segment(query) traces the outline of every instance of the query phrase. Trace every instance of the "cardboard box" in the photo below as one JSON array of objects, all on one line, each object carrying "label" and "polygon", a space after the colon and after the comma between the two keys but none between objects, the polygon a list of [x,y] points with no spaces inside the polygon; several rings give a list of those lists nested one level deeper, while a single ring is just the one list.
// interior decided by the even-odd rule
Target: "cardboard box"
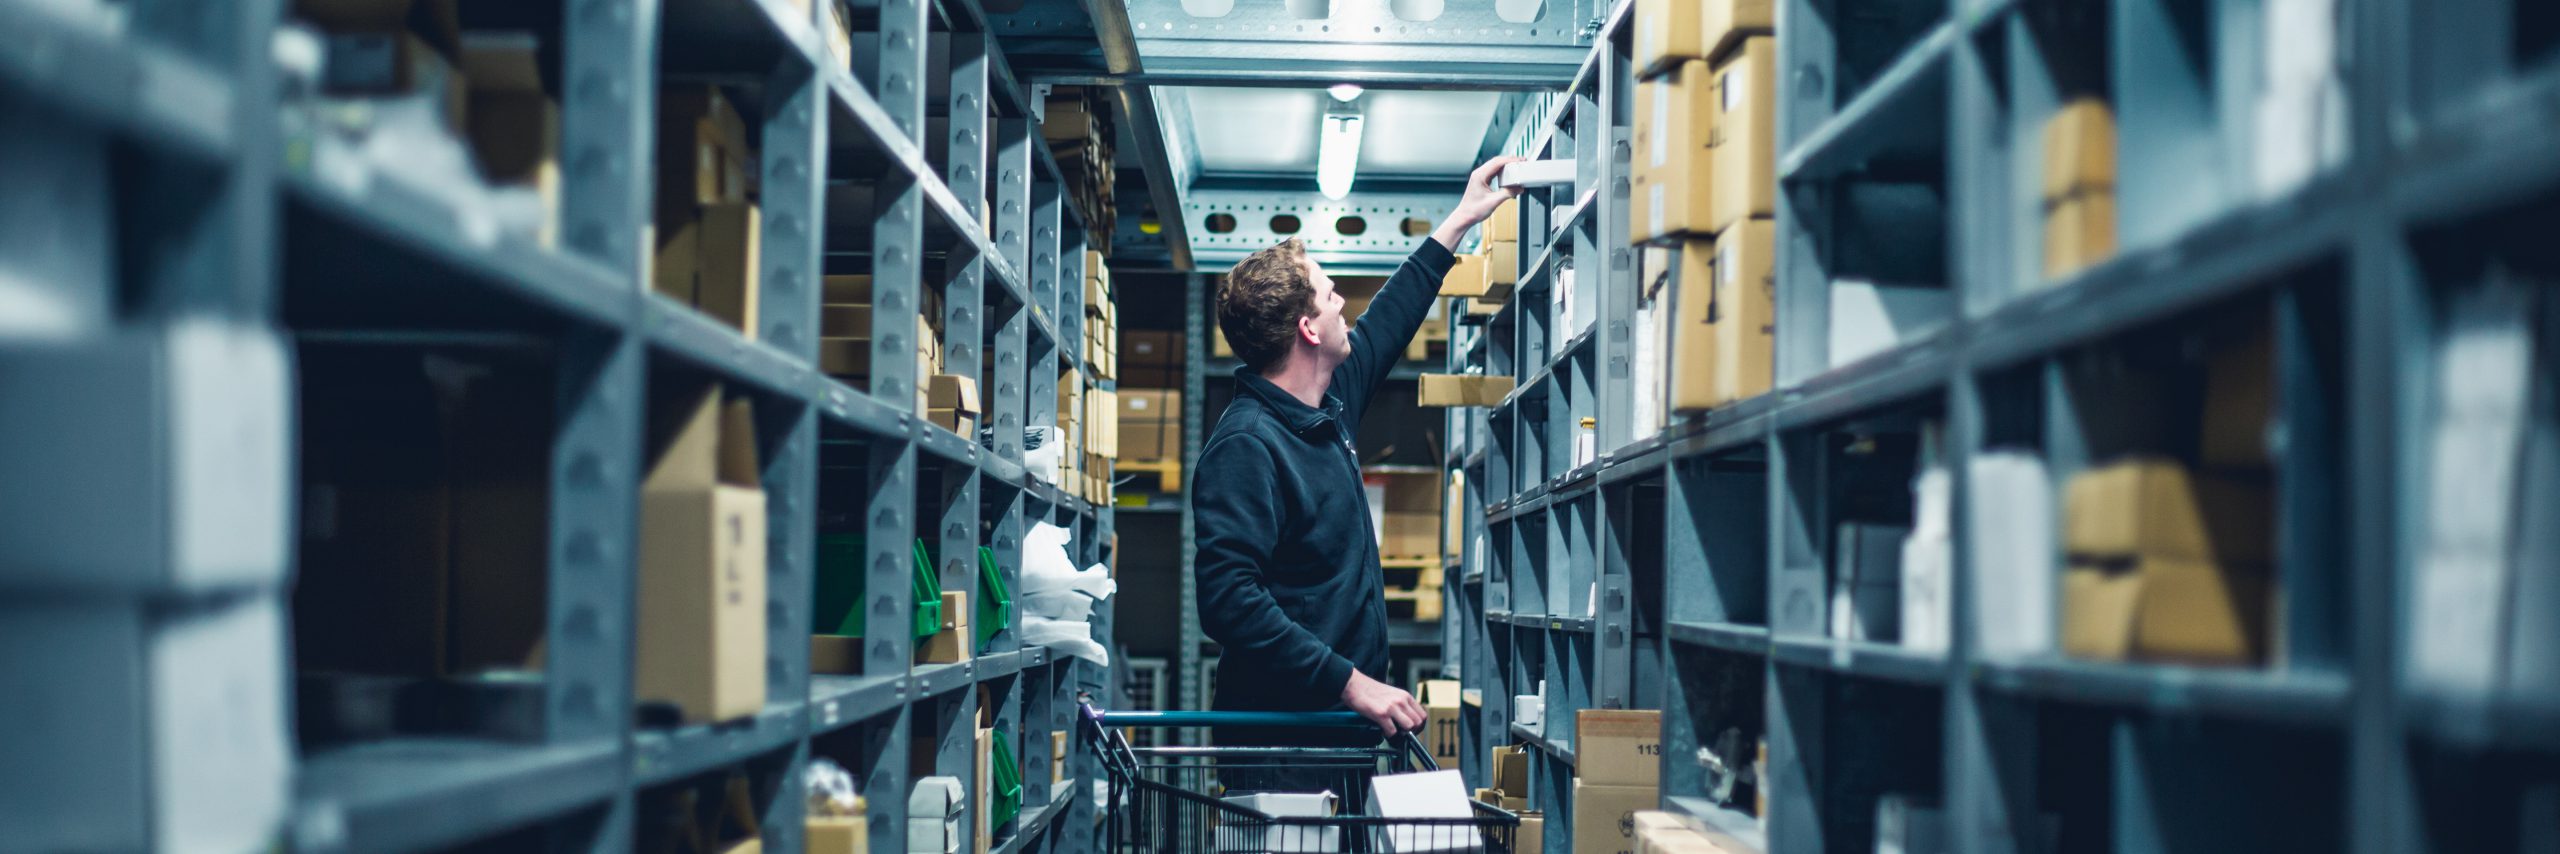
[{"label": "cardboard box", "polygon": [[1529,790],[1527,749],[1520,746],[1496,746],[1490,750],[1490,772],[1487,779],[1493,783],[1492,788],[1510,796],[1526,797]]},{"label": "cardboard box", "polygon": [[754,203],[712,203],[660,230],[652,281],[658,291],[694,307],[738,330],[750,340],[756,338],[760,252],[760,212]]},{"label": "cardboard box", "polygon": [[2044,273],[2048,280],[2065,278],[2114,256],[2117,249],[2116,199],[2110,191],[2091,190],[2076,194],[2048,207],[2044,222]]},{"label": "cardboard box", "polygon": [[1685,239],[1662,249],[1669,274],[1665,291],[1669,296],[1672,319],[1668,326],[1667,406],[1673,412],[1689,412],[1711,408],[1724,402],[1718,395],[1717,354],[1721,348],[1718,339],[1716,240]]},{"label": "cardboard box", "polygon": [[934,776],[918,779],[910,792],[907,815],[907,851],[956,853],[962,845],[963,836],[960,821],[969,798],[967,785],[955,776]]},{"label": "cardboard box", "polygon": [[1653,787],[1660,782],[1662,715],[1658,710],[1620,710],[1584,709],[1577,713],[1574,745],[1577,757],[1578,781],[1607,786],[1631,785]]},{"label": "cardboard box", "polygon": [[1715,239],[1715,301],[1710,324],[1715,328],[1715,396],[1718,405],[1745,399],[1767,392],[1772,386],[1775,321],[1774,294],[1775,224],[1769,219],[1749,219],[1727,228]]},{"label": "cardboard box", "polygon": [[717,85],[693,84],[664,87],[658,98],[658,204],[661,232],[665,231],[669,214],[681,215],[687,206],[745,203],[750,198],[752,177],[745,122]]},{"label": "cardboard box", "polygon": [[2110,105],[2097,97],[2081,97],[2064,104],[2045,124],[2042,133],[2043,166],[2041,188],[2042,198],[2049,206],[2066,198],[2093,192],[2112,196],[2117,177],[2116,130]]},{"label": "cardboard box", "polygon": [[[1366,815],[1387,818],[1470,818],[1474,816],[1459,770],[1453,768],[1438,771],[1374,776],[1371,782]],[[1421,825],[1417,824],[1390,824],[1376,831],[1376,849],[1387,853],[1483,851],[1484,842],[1481,832],[1472,824]]]},{"label": "cardboard box", "polygon": [[1123,330],[1118,368],[1121,374],[1121,388],[1178,388],[1181,384],[1184,358],[1182,333],[1151,330]]},{"label": "cardboard box", "polygon": [[2204,664],[2246,664],[2262,660],[2268,636],[2270,583],[2262,568],[2225,566],[2204,562],[2146,556],[2129,564],[2101,564],[2076,560],[2065,572],[2062,586],[2062,637],[2064,651],[2078,657],[2106,660],[2134,658]]},{"label": "cardboard box", "polygon": [[927,382],[928,420],[975,442],[977,421],[981,413],[975,380],[967,376],[947,374],[935,374]]},{"label": "cardboard box", "polygon": [[1442,506],[1444,552],[1453,553],[1458,551],[1464,538],[1465,504],[1464,498],[1465,478],[1463,469],[1450,471],[1447,490]]},{"label": "cardboard box", "polygon": [[679,708],[688,722],[725,720],[760,712],[766,699],[765,497],[758,484],[750,404],[743,398],[724,401],[717,388],[707,388],[681,409],[674,436],[648,472],[641,498],[642,529],[635,696],[642,702],[667,702]]},{"label": "cardboard box", "polygon": [[970,626],[969,595],[966,591],[944,591],[941,595],[942,622],[939,631],[918,643],[917,664],[943,664],[964,662],[969,660],[975,647],[975,638]]},{"label": "cardboard box", "polygon": [[848,16],[839,6],[839,0],[818,0],[823,10],[822,14],[824,23],[821,29],[826,40],[827,54],[836,69],[848,70],[853,58],[852,35]]},{"label": "cardboard box", "polygon": [[[1635,842],[1633,816],[1637,811],[1657,809],[1661,803],[1658,789],[1651,785],[1601,785],[1578,778],[1574,781],[1572,799],[1574,842],[1571,850],[1579,854],[1633,854]],[[1591,762],[1577,763],[1588,768]]]},{"label": "cardboard box", "polygon": [[1771,33],[1774,28],[1774,4],[1769,0],[1703,0],[1699,18],[1701,33],[1699,40],[1702,51],[1700,58],[1711,60],[1721,59],[1730,50],[1738,46],[1744,38]]},{"label": "cardboard box", "polygon": [[2262,322],[2244,339],[2216,347],[2207,356],[2200,454],[2204,466],[2260,470],[2274,466],[2275,458],[2269,439],[2277,398],[2272,329]]},{"label": "cardboard box", "polygon": [[1117,446],[1121,460],[1145,461],[1179,458],[1182,449],[1181,392],[1175,391],[1139,390],[1124,388],[1117,394],[1119,404]]},{"label": "cardboard box", "polygon": [[805,842],[807,854],[869,854],[869,825],[867,815],[836,818],[808,818],[805,823]]},{"label": "cardboard box", "polygon": [[816,634],[811,637],[810,658],[811,672],[821,674],[858,675],[863,671],[863,662],[860,637],[829,634]]},{"label": "cardboard box", "polygon": [[1426,407],[1489,407],[1498,405],[1514,389],[1515,379],[1507,375],[1425,374],[1419,378],[1418,405]]},{"label": "cardboard box", "polygon": [[1434,761],[1440,768],[1455,769],[1461,765],[1460,734],[1461,686],[1458,680],[1425,680],[1418,686],[1415,695],[1426,711],[1426,720],[1421,737],[1423,744],[1431,750]]},{"label": "cardboard box", "polygon": [[1543,815],[1539,813],[1525,813],[1520,816],[1520,823],[1514,835],[1512,850],[1516,852],[1543,852]]},{"label": "cardboard box", "polygon": [[1703,6],[1710,4],[1701,0],[1636,0],[1633,9],[1633,66],[1639,76],[1649,74],[1671,64],[1706,58],[1701,41],[1704,31],[1701,21]]},{"label": "cardboard box", "polygon": [[1484,223],[1481,237],[1482,243],[1517,242],[1520,236],[1519,221],[1520,206],[1515,198],[1500,203]]},{"label": "cardboard box", "polygon": [[2233,478],[2195,475],[2175,461],[2157,458],[2132,458],[2086,471],[2071,479],[2065,490],[2064,545],[2066,554],[2099,558],[2151,557],[2232,564],[2261,564],[2273,560],[2272,493],[2267,485]]},{"label": "cardboard box", "polygon": [[1485,294],[1487,285],[1487,258],[1484,253],[1457,255],[1449,273],[1444,276],[1437,294],[1444,297],[1473,297]]},{"label": "cardboard box", "polygon": [[1717,63],[1713,72],[1715,95],[1714,125],[1707,144],[1712,159],[1711,198],[1705,229],[1719,233],[1744,219],[1774,217],[1775,185],[1774,177],[1776,45],[1773,36],[1746,37],[1734,53]]},{"label": "cardboard box", "polygon": [[[1484,243],[1481,250],[1485,256],[1485,267],[1486,293],[1490,294],[1494,289],[1499,288],[1505,293],[1518,284],[1520,261],[1517,243],[1510,241],[1492,241]],[[1360,299],[1361,308],[1364,312],[1369,298]],[[1350,316],[1349,307],[1346,307],[1346,316]]]},{"label": "cardboard box", "polygon": [[1632,242],[1641,243],[1685,233],[1710,233],[1712,226],[1710,209],[1714,202],[1711,144],[1717,107],[1714,79],[1706,62],[1694,60],[1680,63],[1662,77],[1637,83],[1631,138],[1631,204],[1629,234]]}]

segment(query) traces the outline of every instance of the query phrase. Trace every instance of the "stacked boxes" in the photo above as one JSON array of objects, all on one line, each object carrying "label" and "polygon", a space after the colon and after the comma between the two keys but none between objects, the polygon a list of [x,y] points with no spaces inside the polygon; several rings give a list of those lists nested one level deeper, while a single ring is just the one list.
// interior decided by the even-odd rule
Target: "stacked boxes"
[{"label": "stacked boxes", "polygon": [[[872,277],[867,275],[829,275],[823,279],[818,363],[822,372],[857,385],[865,385],[869,379],[873,339],[877,323],[872,310]],[[919,417],[930,417],[933,406],[932,383],[944,370],[939,324],[943,309],[941,292],[934,287],[921,288],[921,309],[915,318],[916,410]]]},{"label": "stacked boxes", "polygon": [[1517,282],[1518,262],[1519,207],[1516,201],[1505,201],[1483,223],[1479,250],[1473,253],[1458,255],[1451,269],[1443,278],[1438,295],[1444,297],[1460,297],[1468,299],[1467,313],[1471,316],[1489,316],[1497,312],[1508,299]]},{"label": "stacked boxes", "polygon": [[[1774,324],[1774,165],[1775,47],[1768,2],[1713,0],[1702,5],[1671,2],[1638,4],[1638,65],[1649,76],[1637,83],[1632,133],[1630,239],[1656,248],[1644,257],[1650,307],[1639,316],[1662,327],[1667,340],[1645,348],[1653,362],[1669,366],[1639,385],[1664,387],[1661,409],[1649,392],[1640,406],[1638,436],[1652,432],[1652,423],[1672,413],[1704,410],[1763,393],[1771,385]],[[1644,35],[1648,27],[1665,33],[1657,38]]]},{"label": "stacked boxes", "polygon": [[1424,374],[1419,378],[1418,405],[1426,407],[1489,407],[1498,405],[1514,388],[1515,378],[1501,375],[1449,374]]},{"label": "stacked boxes", "polygon": [[2116,250],[2116,135],[2111,108],[2103,100],[2084,96],[2066,103],[2044,126],[2042,144],[2044,160],[2041,195],[2045,216],[2044,230],[2045,278],[2062,279],[2113,255]]},{"label": "stacked boxes", "polygon": [[2269,521],[2272,499],[2264,483],[2251,479],[2191,472],[2181,463],[2161,458],[2133,458],[2093,469],[2071,479],[2064,499],[2063,545],[2070,562],[2062,583],[2062,643],[2066,653],[2105,660],[2137,658],[2223,664],[2259,661],[2266,651],[2273,546]]},{"label": "stacked boxes", "polygon": [[1373,473],[1363,477],[1373,524],[1379,543],[1379,555],[1385,560],[1427,559],[1435,567],[1439,562],[1440,491],[1437,473],[1408,474],[1398,473],[1387,474]]},{"label": "stacked boxes", "polygon": [[1578,773],[1573,783],[1574,852],[1629,852],[1635,848],[1635,813],[1659,808],[1660,798],[1658,790],[1662,760],[1660,711],[1654,710],[1587,710],[1577,713],[1575,743]]},{"label": "stacked boxes", "polygon": [[755,714],[764,706],[766,637],[765,498],[759,484],[752,411],[747,400],[709,388],[680,401],[674,432],[648,473],[641,498],[641,556],[635,692],[639,702],[673,704],[688,722],[720,721]]},{"label": "stacked boxes", "polygon": [[757,328],[757,277],[761,213],[753,199],[756,167],[743,120],[716,85],[672,86],[661,92],[659,107],[658,170],[653,285],[658,291],[696,308],[753,338]]},{"label": "stacked boxes", "polygon": [[1119,377],[1117,358],[1119,347],[1116,311],[1107,263],[1100,252],[1088,250],[1086,254],[1084,283],[1085,335],[1085,357],[1096,379],[1114,379]]},{"label": "stacked boxes", "polygon": [[1102,87],[1055,87],[1046,102],[1040,130],[1061,170],[1068,199],[1083,214],[1089,246],[1110,246],[1116,220],[1114,148],[1117,137],[1110,105],[1111,98]]},{"label": "stacked boxes", "polygon": [[969,607],[969,594],[964,591],[943,591],[941,595],[941,621],[935,633],[919,641],[916,653],[916,662],[922,664],[943,664],[964,662],[970,659],[975,643]]}]

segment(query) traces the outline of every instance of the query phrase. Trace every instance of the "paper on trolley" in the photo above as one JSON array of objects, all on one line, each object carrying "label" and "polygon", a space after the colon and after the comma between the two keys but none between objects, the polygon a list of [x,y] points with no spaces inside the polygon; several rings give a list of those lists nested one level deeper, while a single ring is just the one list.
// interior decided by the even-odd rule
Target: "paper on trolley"
[{"label": "paper on trolley", "polygon": [[[1384,818],[1420,818],[1471,819],[1475,816],[1458,769],[1429,772],[1378,776],[1372,780],[1368,809],[1371,815]],[[1485,850],[1481,833],[1473,823],[1454,822],[1433,824],[1390,824],[1376,832],[1378,850],[1406,854],[1414,852],[1468,852]]]},{"label": "paper on trolley", "polygon": [[[1340,850],[1338,827],[1305,824],[1274,823],[1260,826],[1238,826],[1233,824],[1221,830],[1220,850],[1244,850],[1290,854],[1297,852],[1330,852]],[[1336,814],[1338,798],[1332,791],[1312,793],[1260,793],[1222,798],[1224,802],[1278,818],[1294,817],[1317,818],[1331,817]],[[1248,844],[1258,838],[1259,844]]]}]

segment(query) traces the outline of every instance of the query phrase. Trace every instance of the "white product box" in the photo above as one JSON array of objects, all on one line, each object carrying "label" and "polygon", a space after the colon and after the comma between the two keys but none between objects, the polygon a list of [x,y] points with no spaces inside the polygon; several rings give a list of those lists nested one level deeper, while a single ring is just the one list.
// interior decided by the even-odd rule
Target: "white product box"
[{"label": "white product box", "polygon": [[26,653],[0,659],[0,695],[19,699],[23,711],[6,765],[15,772],[0,779],[0,817],[11,829],[11,845],[29,850],[245,851],[269,849],[279,837],[292,802],[291,751],[284,670],[288,656],[280,594],[272,592],[168,614],[136,603],[95,599],[0,606],[0,645]]},{"label": "white product box", "polygon": [[967,837],[961,823],[962,808],[967,799],[965,785],[957,777],[936,776],[919,779],[915,784],[908,805],[907,848],[908,854],[956,854]]},{"label": "white product box", "polygon": [[[1220,832],[1220,850],[1247,850],[1285,854],[1297,852],[1330,852],[1339,850],[1339,827],[1274,823],[1246,828],[1221,827]],[[1262,793],[1222,798],[1224,802],[1275,817],[1321,818],[1336,815],[1339,796],[1327,791],[1315,793]]]},{"label": "white product box", "polygon": [[1883,284],[1857,279],[1835,280],[1830,293],[1829,365],[1848,364],[1939,328],[1950,318],[1953,303],[1950,289],[1941,287]]},{"label": "white product box", "polygon": [[1571,185],[1576,180],[1576,161],[1570,159],[1523,160],[1509,164],[1502,169],[1497,184],[1502,187],[1533,187],[1563,185]]},{"label": "white product box", "polygon": [[[1431,772],[1376,776],[1372,781],[1367,814],[1384,818],[1429,818],[1466,819],[1474,816],[1460,771],[1451,769]],[[1406,854],[1414,852],[1463,852],[1484,850],[1482,834],[1472,823],[1423,825],[1388,825],[1376,832],[1376,850]]]},{"label": "white product box", "polygon": [[1525,694],[1513,696],[1513,722],[1532,730],[1542,732],[1542,718],[1544,707],[1543,698],[1538,695]]},{"label": "white product box", "polygon": [[11,573],[23,584],[142,592],[186,591],[280,585],[288,565],[294,434],[292,362],[278,334],[270,327],[207,319],[178,319],[163,327],[137,329],[75,343],[0,344],[0,432],[13,440],[0,451],[0,470],[16,488],[0,490],[0,542],[9,544]]},{"label": "white product box", "polygon": [[1979,644],[1986,655],[2028,655],[2050,651],[2055,647],[2058,558],[2054,488],[2041,457],[2026,453],[1995,451],[1975,455],[1969,473],[1969,514],[1975,582],[1972,586]]},{"label": "white product box", "polygon": [[1915,534],[1904,541],[1902,548],[1903,576],[1899,592],[1901,645],[1917,651],[1944,652],[1951,644],[1951,585],[1952,543],[1947,537]]}]

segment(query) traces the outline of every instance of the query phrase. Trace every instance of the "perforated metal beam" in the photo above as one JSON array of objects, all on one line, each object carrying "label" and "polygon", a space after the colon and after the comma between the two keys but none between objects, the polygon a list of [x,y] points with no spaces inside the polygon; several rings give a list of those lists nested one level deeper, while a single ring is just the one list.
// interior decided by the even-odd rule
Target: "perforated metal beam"
[{"label": "perforated metal beam", "polygon": [[[1338,202],[1314,192],[1194,188],[1184,203],[1183,213],[1194,261],[1202,269],[1219,270],[1258,250],[1294,236],[1304,241],[1312,258],[1336,272],[1391,272],[1449,212],[1460,195],[1456,192],[1404,193],[1355,193]],[[1417,218],[1424,223],[1416,234],[1405,235],[1402,222]],[[1223,230],[1212,228],[1212,216],[1232,217],[1233,225]],[[1346,217],[1359,219],[1358,234],[1341,233]],[[1284,232],[1286,216],[1297,218],[1298,228]]]}]

